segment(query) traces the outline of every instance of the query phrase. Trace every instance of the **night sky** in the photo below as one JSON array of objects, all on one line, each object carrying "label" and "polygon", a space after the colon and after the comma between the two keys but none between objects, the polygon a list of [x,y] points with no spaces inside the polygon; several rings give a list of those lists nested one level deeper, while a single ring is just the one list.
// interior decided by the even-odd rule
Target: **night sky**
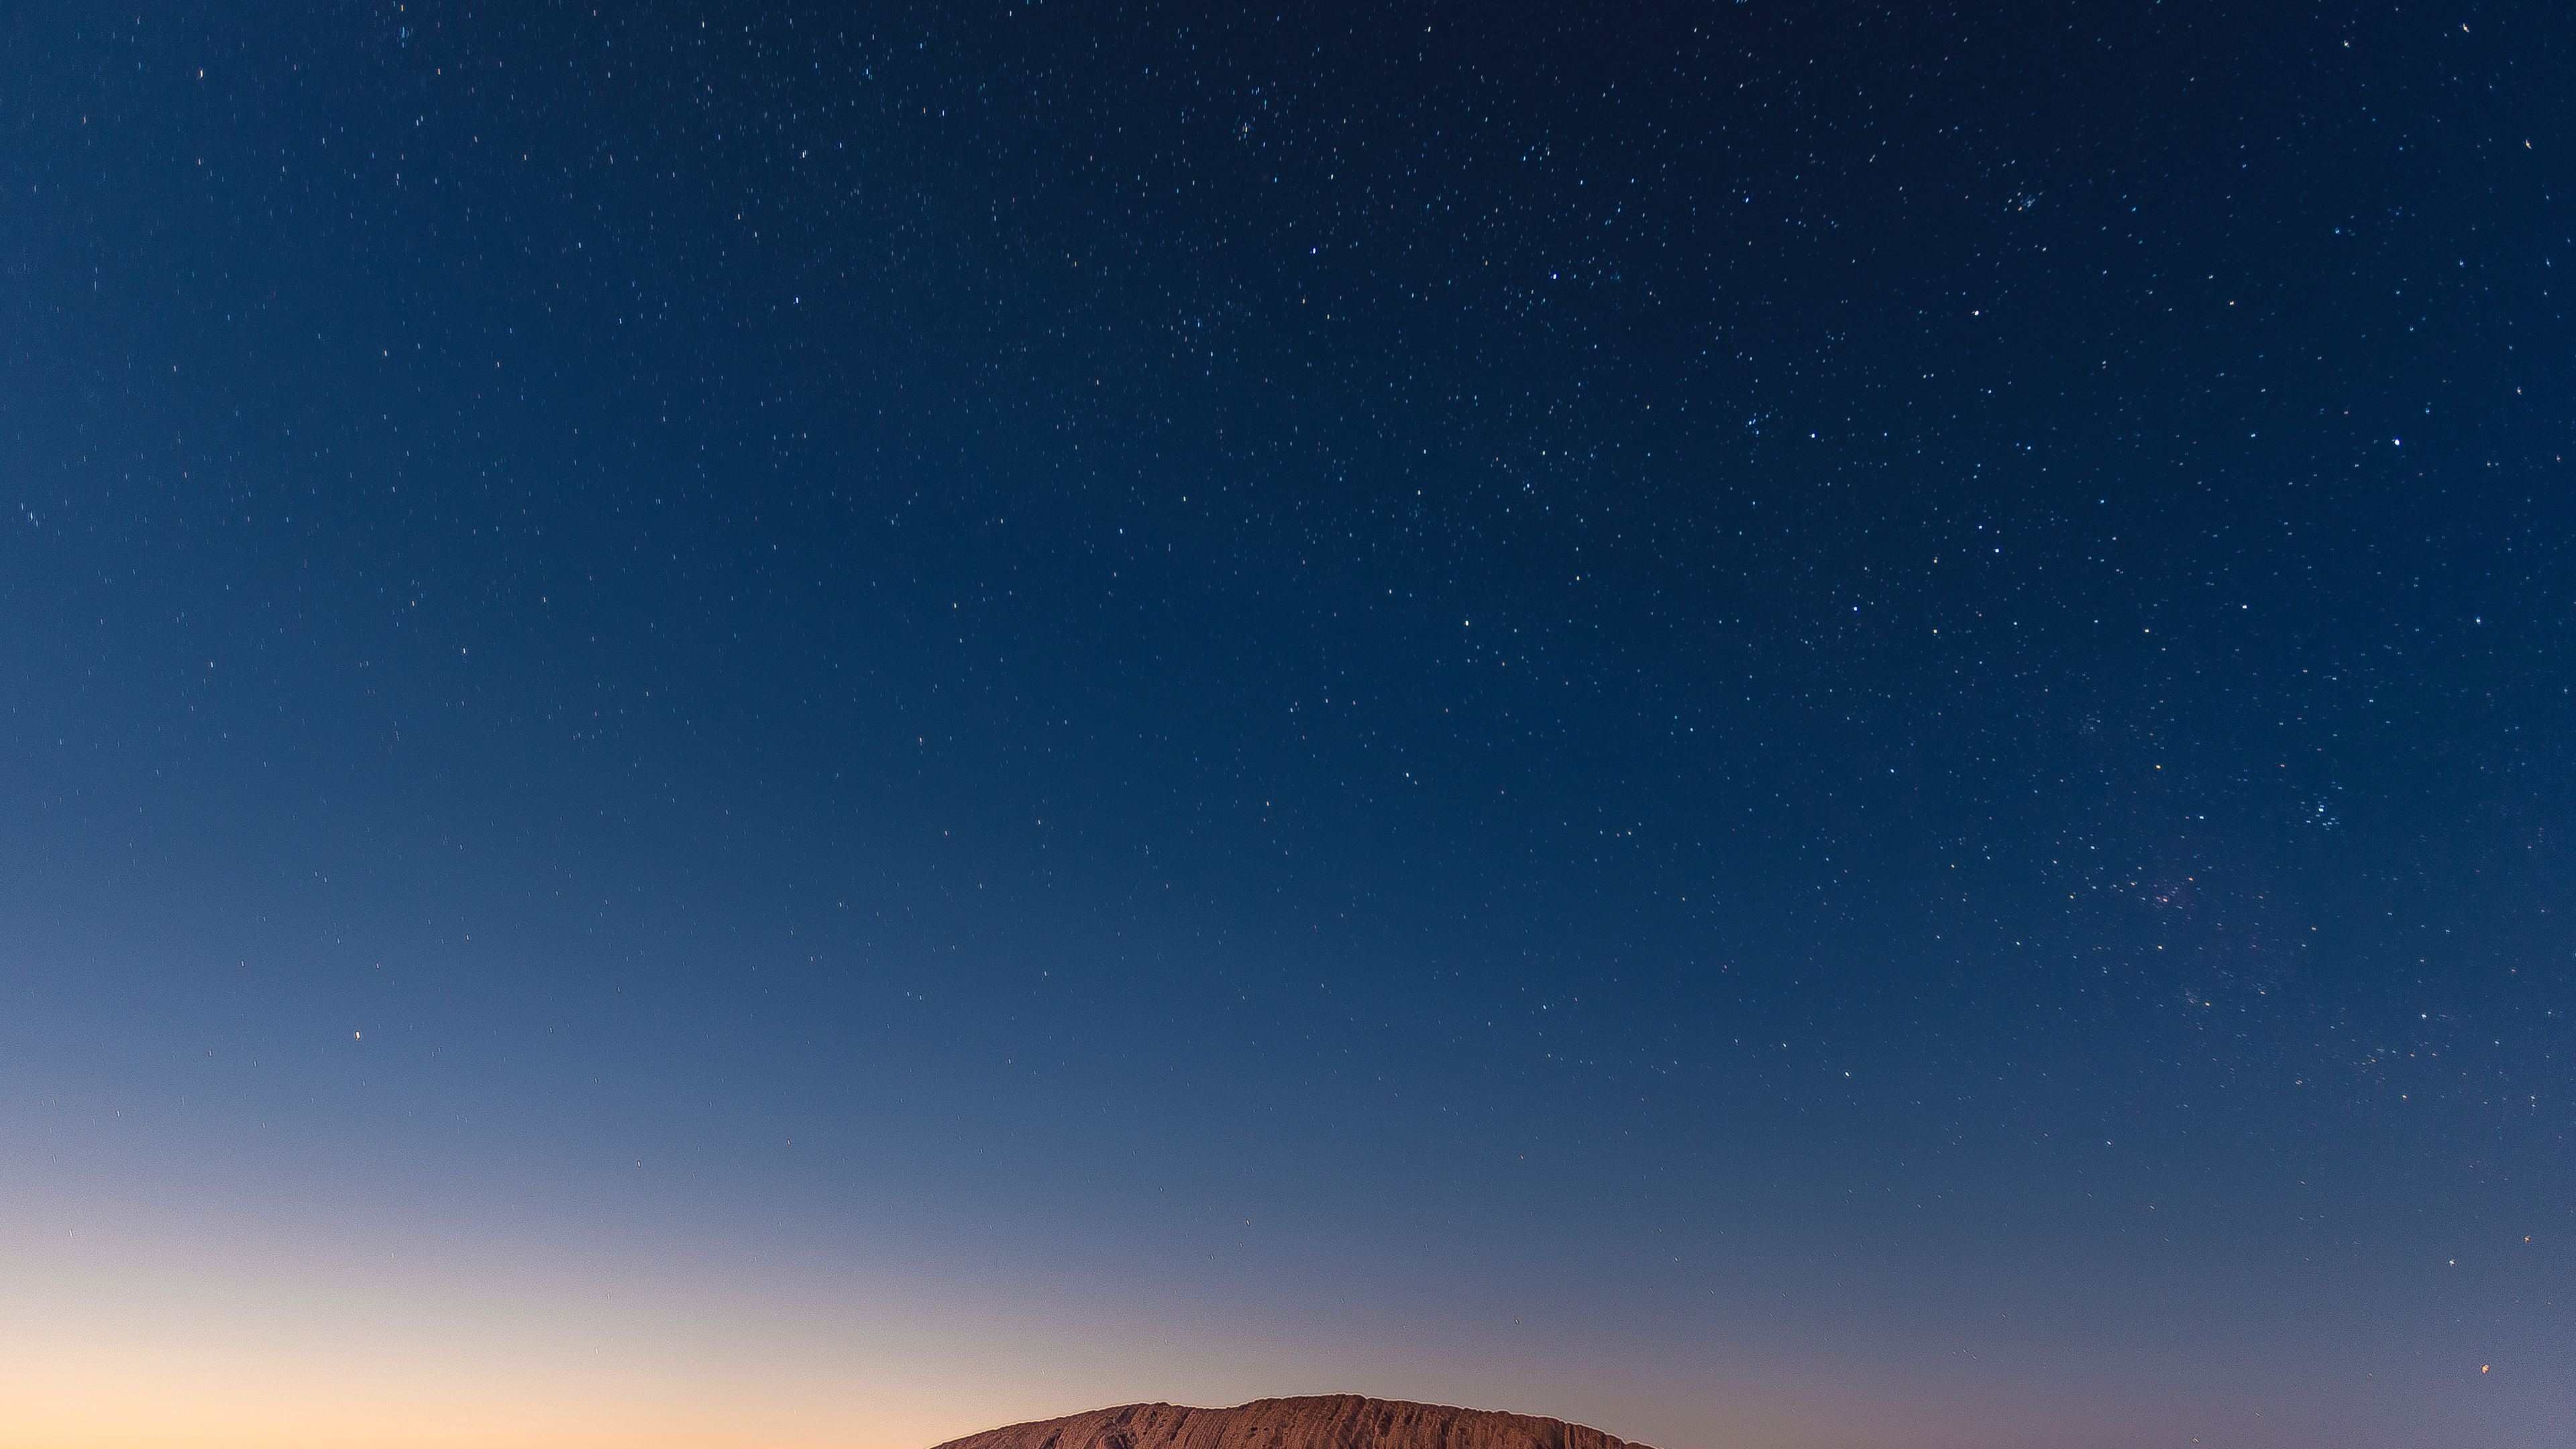
[{"label": "night sky", "polygon": [[2566,457],[2576,416],[2576,11],[2531,5],[1667,3],[1613,7],[671,4],[37,4],[0,24],[0,1395],[0,1440],[46,1449],[749,1445],[891,1449],[1098,1404],[1344,1390],[1557,1415],[1674,1449],[2565,1444],[2576,1431],[2576,509]]}]

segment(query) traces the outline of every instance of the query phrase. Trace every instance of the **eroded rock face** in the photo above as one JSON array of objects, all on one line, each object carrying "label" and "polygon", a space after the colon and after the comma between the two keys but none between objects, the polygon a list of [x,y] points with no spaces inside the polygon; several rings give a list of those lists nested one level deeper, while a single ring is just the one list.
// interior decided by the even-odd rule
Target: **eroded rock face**
[{"label": "eroded rock face", "polygon": [[1646,1449],[1584,1426],[1546,1418],[1347,1396],[1321,1396],[1262,1400],[1229,1409],[1199,1409],[1159,1403],[1124,1406],[988,1431],[953,1441],[937,1449]]}]

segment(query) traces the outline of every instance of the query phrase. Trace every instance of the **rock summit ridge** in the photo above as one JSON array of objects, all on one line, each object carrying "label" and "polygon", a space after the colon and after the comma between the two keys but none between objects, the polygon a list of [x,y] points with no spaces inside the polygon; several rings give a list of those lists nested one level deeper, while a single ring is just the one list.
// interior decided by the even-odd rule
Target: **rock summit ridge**
[{"label": "rock summit ridge", "polygon": [[936,1449],[1646,1449],[1589,1427],[1548,1418],[1343,1395],[1263,1399],[1232,1408],[1204,1409],[1161,1403],[1132,1404],[995,1429],[951,1441]]}]

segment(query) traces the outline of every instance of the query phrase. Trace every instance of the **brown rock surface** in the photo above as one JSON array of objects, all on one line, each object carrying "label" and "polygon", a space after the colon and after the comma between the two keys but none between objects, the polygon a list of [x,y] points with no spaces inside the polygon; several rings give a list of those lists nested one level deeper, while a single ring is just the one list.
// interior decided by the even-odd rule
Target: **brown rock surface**
[{"label": "brown rock surface", "polygon": [[1319,1396],[1260,1400],[1230,1409],[1199,1409],[1160,1403],[1131,1405],[997,1429],[955,1440],[937,1449],[1645,1449],[1594,1429],[1553,1419],[1350,1396]]}]

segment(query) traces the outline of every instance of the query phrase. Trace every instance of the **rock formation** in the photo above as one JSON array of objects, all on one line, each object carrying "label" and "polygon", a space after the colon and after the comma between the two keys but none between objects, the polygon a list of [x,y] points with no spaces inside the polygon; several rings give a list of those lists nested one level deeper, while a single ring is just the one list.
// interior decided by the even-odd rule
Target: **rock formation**
[{"label": "rock formation", "polygon": [[937,1449],[1645,1449],[1594,1429],[1553,1419],[1350,1396],[1318,1396],[1260,1400],[1229,1409],[1199,1409],[1160,1403],[1129,1405],[987,1431],[953,1441]]}]

